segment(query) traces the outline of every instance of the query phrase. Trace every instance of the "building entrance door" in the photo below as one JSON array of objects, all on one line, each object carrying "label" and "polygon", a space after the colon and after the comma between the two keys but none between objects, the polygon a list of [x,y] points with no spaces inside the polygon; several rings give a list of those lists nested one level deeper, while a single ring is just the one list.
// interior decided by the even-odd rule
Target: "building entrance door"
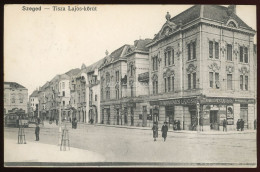
[{"label": "building entrance door", "polygon": [[213,130],[219,130],[218,115],[218,111],[216,110],[212,110],[214,111],[210,111],[210,128]]}]

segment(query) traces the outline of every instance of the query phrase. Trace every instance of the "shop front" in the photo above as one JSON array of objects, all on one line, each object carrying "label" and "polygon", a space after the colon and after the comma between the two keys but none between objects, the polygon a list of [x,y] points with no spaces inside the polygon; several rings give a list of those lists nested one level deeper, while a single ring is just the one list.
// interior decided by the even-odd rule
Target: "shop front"
[{"label": "shop front", "polygon": [[165,122],[167,122],[169,128],[173,128],[174,130],[174,125],[179,123],[180,129],[185,130],[199,130],[203,131],[212,130],[223,130],[223,121],[226,120],[228,130],[234,130],[236,127],[236,121],[239,119],[243,119],[245,129],[250,128],[249,126],[253,126],[254,116],[254,109],[255,99],[245,99],[227,98],[211,97],[199,96],[197,97],[185,98],[150,101],[150,104],[153,108],[153,118],[161,125]]}]

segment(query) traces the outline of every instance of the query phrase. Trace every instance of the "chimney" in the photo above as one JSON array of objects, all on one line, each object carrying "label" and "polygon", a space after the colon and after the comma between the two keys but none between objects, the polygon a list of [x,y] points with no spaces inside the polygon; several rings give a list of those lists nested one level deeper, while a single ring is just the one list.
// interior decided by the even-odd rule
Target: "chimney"
[{"label": "chimney", "polygon": [[236,14],[236,5],[229,5],[228,8],[228,15],[231,15],[232,13]]},{"label": "chimney", "polygon": [[138,40],[135,40],[134,43],[135,48],[136,47],[138,42]]}]

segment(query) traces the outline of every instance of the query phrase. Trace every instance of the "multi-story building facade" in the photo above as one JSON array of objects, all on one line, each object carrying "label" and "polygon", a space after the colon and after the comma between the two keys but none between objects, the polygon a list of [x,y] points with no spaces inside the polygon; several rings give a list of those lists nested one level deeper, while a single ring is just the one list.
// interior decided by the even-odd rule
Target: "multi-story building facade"
[{"label": "multi-story building facade", "polygon": [[28,89],[21,85],[15,82],[4,82],[4,114],[5,114],[9,113],[7,112],[15,108],[21,109],[25,111],[26,114],[28,109],[28,107],[27,109],[28,97]]},{"label": "multi-story building facade", "polygon": [[85,92],[89,93],[87,95],[87,101],[88,107],[87,105],[88,121],[91,123],[101,123],[100,103],[100,77],[99,68],[103,63],[103,59],[100,60],[92,65],[91,64],[88,68],[87,66],[87,80],[88,84],[86,86],[87,91]]},{"label": "multi-story building facade", "polygon": [[29,112],[28,110],[29,116],[33,117],[31,116],[36,116],[38,112],[39,98],[38,100],[39,96],[39,93],[38,92],[40,91],[36,90],[29,96],[29,104],[30,108],[29,106]]},{"label": "multi-story building facade", "polygon": [[122,106],[121,99],[122,97],[126,96],[126,83],[121,82],[121,78],[122,80],[126,75],[127,77],[127,61],[125,55],[129,47],[129,45],[123,45],[123,46],[114,51],[110,54],[106,51],[106,56],[103,61],[103,63],[100,67],[99,70],[101,79],[100,84],[100,88],[101,100],[100,104],[101,114],[101,123],[108,124],[123,124],[122,114],[123,114],[122,110]]},{"label": "multi-story building facade", "polygon": [[149,97],[149,49],[145,46],[153,40],[147,39],[143,40],[141,39],[135,41],[133,45],[129,47],[126,54],[127,62],[127,76],[125,79],[127,80],[126,85],[127,88],[125,97],[123,97],[122,102],[123,116],[124,124],[132,126],[144,126],[142,127],[151,126],[152,120],[151,122],[150,113],[149,108],[150,110]]},{"label": "multi-story building facade", "polygon": [[158,115],[157,119],[160,125],[165,121],[172,124],[174,120],[179,120],[181,124],[181,128],[185,130],[191,129],[197,125],[198,121],[203,124],[204,130],[217,129],[221,128],[224,119],[227,119],[229,129],[234,129],[237,120],[242,118],[245,122],[245,128],[253,128],[256,92],[254,81],[254,72],[253,47],[253,39],[255,31],[243,22],[236,14],[236,8],[233,4],[227,8],[222,6],[212,5],[196,5],[172,18],[168,12],[166,16],[166,22],[150,44],[148,43],[150,68],[149,74],[150,90],[150,105],[152,106],[154,114]]}]

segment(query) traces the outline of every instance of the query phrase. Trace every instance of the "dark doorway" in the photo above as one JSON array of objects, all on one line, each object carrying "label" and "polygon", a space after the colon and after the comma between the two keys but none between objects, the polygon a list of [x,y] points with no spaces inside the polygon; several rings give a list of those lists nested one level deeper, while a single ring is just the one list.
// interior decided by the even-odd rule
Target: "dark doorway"
[{"label": "dark doorway", "polygon": [[210,111],[210,128],[213,130],[219,130],[218,115],[218,111],[216,110],[212,110],[214,111]]}]

